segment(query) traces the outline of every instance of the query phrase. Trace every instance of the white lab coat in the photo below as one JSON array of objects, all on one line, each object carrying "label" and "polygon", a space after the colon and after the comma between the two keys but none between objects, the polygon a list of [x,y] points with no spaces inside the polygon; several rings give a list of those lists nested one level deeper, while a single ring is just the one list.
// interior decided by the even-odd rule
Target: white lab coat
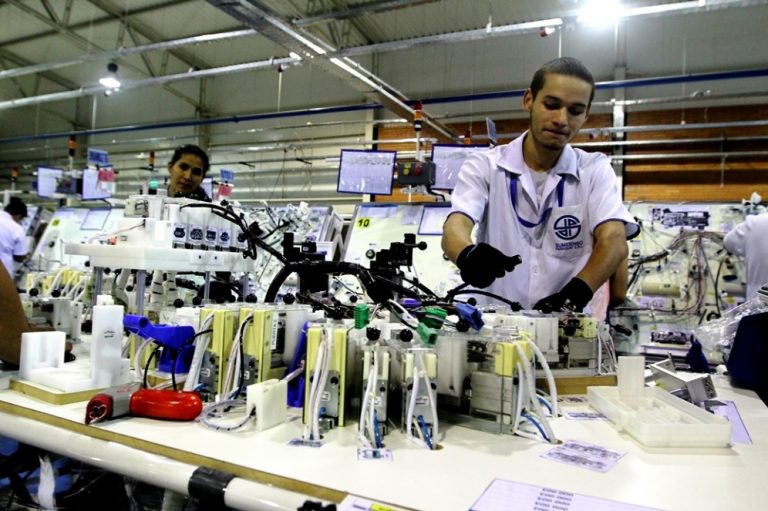
[{"label": "white lab coat", "polygon": [[[594,230],[602,223],[613,220],[624,222],[628,239],[637,235],[639,227],[622,203],[615,174],[606,155],[587,152],[566,146],[554,168],[549,171],[541,204],[537,204],[535,189],[529,170],[523,159],[522,146],[526,133],[510,143],[470,156],[461,167],[452,197],[452,213],[466,214],[477,226],[477,242],[488,243],[508,255],[520,254],[523,262],[486,289],[491,292],[520,303],[525,308],[530,308],[540,299],[557,292],[584,267],[591,254]],[[512,204],[511,179],[517,179],[516,212]],[[547,208],[552,208],[547,218],[536,227],[524,227],[523,222],[538,223]],[[562,204],[558,203],[557,185],[562,178]]]},{"label": "white lab coat", "polygon": [[0,210],[0,259],[11,277],[13,278],[15,271],[15,263],[12,256],[22,256],[28,254],[28,245],[24,230],[7,212]]},{"label": "white lab coat", "polygon": [[739,224],[727,234],[724,240],[724,247],[733,254],[743,257],[746,262],[747,298],[754,297],[760,287],[768,282],[768,213],[750,216],[743,222]]}]

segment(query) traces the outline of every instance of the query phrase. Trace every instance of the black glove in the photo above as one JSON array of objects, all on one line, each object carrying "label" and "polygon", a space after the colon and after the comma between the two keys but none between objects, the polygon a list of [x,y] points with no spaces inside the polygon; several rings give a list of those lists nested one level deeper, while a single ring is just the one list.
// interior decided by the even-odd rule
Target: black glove
[{"label": "black glove", "polygon": [[503,277],[506,272],[513,270],[515,266],[521,262],[521,258],[517,256],[507,256],[492,246],[485,243],[467,246],[459,255],[456,263],[459,269],[462,280],[476,288],[486,288],[497,278]]},{"label": "black glove", "polygon": [[543,298],[536,303],[533,308],[542,312],[548,313],[553,312],[559,312],[565,309],[569,311],[581,312],[591,299],[593,295],[591,288],[581,279],[574,277],[558,292]]}]

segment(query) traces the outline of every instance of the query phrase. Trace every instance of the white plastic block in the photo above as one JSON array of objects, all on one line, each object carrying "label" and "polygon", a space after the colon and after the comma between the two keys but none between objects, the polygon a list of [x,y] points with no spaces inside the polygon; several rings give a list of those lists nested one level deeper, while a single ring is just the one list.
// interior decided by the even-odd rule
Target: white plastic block
[{"label": "white plastic block", "polygon": [[38,369],[57,368],[63,367],[64,363],[64,355],[66,336],[64,332],[53,331],[51,332],[35,332],[22,334],[19,374],[20,379],[28,379],[32,372]]},{"label": "white plastic block", "polygon": [[97,296],[96,306],[110,305],[114,305],[114,300],[112,296],[108,295],[101,294]]},{"label": "white plastic block", "polygon": [[93,319],[91,343],[91,376],[96,387],[111,387],[119,384],[121,377],[122,355],[121,357],[124,308],[120,305],[98,305],[93,307]]},{"label": "white plastic block", "polygon": [[691,404],[656,387],[644,388],[641,395],[626,399],[621,397],[618,387],[587,387],[587,394],[590,405],[614,423],[618,430],[624,430],[643,445],[653,447],[726,447],[730,446],[731,426],[727,419],[710,413]]},{"label": "white plastic block", "polygon": [[282,380],[274,379],[251,385],[247,389],[247,398],[246,411],[249,415],[255,407],[256,413],[256,427],[257,431],[263,431],[283,423],[286,421],[287,409],[287,383]]},{"label": "white plastic block", "polygon": [[645,383],[644,375],[645,367],[645,359],[641,356],[623,356],[618,358],[618,368],[617,375],[619,396],[623,399],[643,396]]},{"label": "white plastic block", "polygon": [[93,384],[93,380],[90,375],[90,371],[88,367],[66,367],[60,368],[39,369],[32,371],[28,380],[34,383],[41,384],[63,392],[77,392],[90,389],[102,388]]}]

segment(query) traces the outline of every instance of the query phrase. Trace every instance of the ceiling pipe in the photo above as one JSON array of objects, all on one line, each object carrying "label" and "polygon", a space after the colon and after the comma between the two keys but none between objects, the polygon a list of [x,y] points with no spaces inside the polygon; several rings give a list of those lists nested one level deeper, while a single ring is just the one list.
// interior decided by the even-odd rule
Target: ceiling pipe
[{"label": "ceiling pipe", "polygon": [[[151,78],[137,81],[123,82],[120,87],[119,91],[162,85],[187,80],[238,73],[282,65],[286,66],[296,64],[300,59],[292,57],[281,58],[219,67]],[[32,97],[9,100],[0,102],[0,110],[70,99],[105,92],[111,89],[102,85],[93,85],[70,91],[65,91]]]},{"label": "ceiling pipe", "polygon": [[371,13],[377,13],[404,8],[405,7],[412,7],[437,1],[438,0],[385,0],[382,1],[366,3],[352,8],[334,11],[318,15],[302,18],[295,18],[291,22],[294,26],[301,27],[305,27],[320,23],[331,21],[347,20]]},{"label": "ceiling pipe", "polygon": [[593,134],[597,135],[601,134],[620,133],[638,133],[656,131],[674,131],[704,129],[721,129],[734,128],[757,127],[763,127],[768,126],[768,120],[754,120],[752,121],[739,121],[683,124],[667,124],[636,126],[610,127],[582,129],[579,133],[586,134]]},{"label": "ceiling pipe", "polygon": [[[536,31],[542,27],[562,25],[562,18],[545,20],[472,30],[372,45],[336,51],[324,42],[305,31],[300,32],[278,19],[270,19],[259,26],[259,32],[268,27],[284,32],[282,39],[273,33],[273,38],[285,46],[291,46],[290,39],[303,45],[298,51],[306,56],[323,56],[321,61],[334,63],[337,69],[356,77],[365,85],[374,89],[374,100],[407,119],[412,118],[413,112],[403,94],[385,83],[348,57],[386,51],[384,45],[393,44],[392,49],[406,49],[415,46],[440,42],[457,42]],[[768,76],[768,68],[727,72],[704,73],[596,83],[597,89],[625,88],[632,87],[739,78],[748,78]],[[259,62],[253,62],[143,80],[124,83],[123,89],[153,86],[186,79],[193,79],[249,71],[266,67]],[[104,92],[105,88],[92,86],[69,91],[0,102],[0,110],[74,98]],[[452,96],[422,100],[423,105],[457,102],[503,99],[522,95],[525,89]],[[245,1],[235,2],[228,0],[209,0],[209,2],[245,23],[256,13],[265,12]],[[440,132],[444,132],[444,127],[428,116],[424,121]],[[284,61],[297,66],[301,60],[284,57],[273,62]],[[743,6],[744,2],[727,1],[717,5]],[[747,4],[768,4],[766,0]],[[453,139],[455,134],[443,133]],[[362,91],[370,93],[370,89],[364,87]]]},{"label": "ceiling pipe", "polygon": [[699,138],[677,139],[653,140],[631,140],[633,141],[620,140],[597,141],[570,143],[575,147],[635,147],[652,146],[675,145],[693,145],[698,144],[751,142],[768,141],[768,136],[758,136],[726,137],[721,137]]},{"label": "ceiling pipe", "polygon": [[[758,142],[768,141],[768,136],[751,136],[729,137],[719,137],[675,139],[653,140],[613,140],[582,142],[571,142],[572,146],[581,148],[620,147],[635,148],[676,145],[718,144],[727,143]],[[164,142],[175,142],[182,140],[196,138],[196,134],[187,136],[150,138],[104,142],[98,143],[101,148],[110,148],[121,145]],[[42,151],[64,150],[60,147],[54,148],[47,146],[38,146],[4,150],[3,154],[20,153],[34,153]],[[209,146],[211,150],[225,150],[242,144],[230,144],[222,143]],[[264,163],[283,161],[283,157],[278,159],[262,159],[251,161],[243,160],[229,163],[251,163],[255,162]],[[110,155],[135,155],[135,151],[114,152],[110,150]],[[305,147],[300,139],[296,139],[299,143],[293,142],[290,146],[301,150]],[[323,160],[327,156],[303,156],[302,159],[309,160]],[[326,142],[328,147],[338,146],[338,142],[331,140]],[[374,143],[397,143],[390,139],[377,141]],[[349,123],[360,124],[375,123],[376,121],[360,122],[352,121]],[[16,160],[16,163],[39,161],[39,159],[33,160]],[[305,125],[294,125],[292,129],[308,127]],[[485,140],[487,136],[478,136],[473,138]],[[502,134],[501,138],[507,138],[506,134]],[[385,120],[377,123],[386,124]],[[403,151],[398,151],[398,155],[403,154]]]},{"label": "ceiling pipe", "polygon": [[[395,88],[350,58],[342,56],[335,56],[336,49],[322,39],[299,27],[295,27],[274,14],[254,0],[206,0],[210,4],[259,32],[266,37],[285,48],[313,61],[317,66],[340,78],[351,87],[370,99],[379,103],[400,117],[410,120],[414,118],[414,109],[408,104],[412,101]],[[458,135],[423,111],[423,123],[450,139],[457,139]]]},{"label": "ceiling pipe", "polygon": [[[197,0],[166,0],[161,4],[154,4],[132,9],[127,9],[121,12],[121,16],[109,15],[93,19],[93,18],[67,25],[68,30],[77,31],[81,29],[92,29],[103,24],[118,22],[125,18],[127,19],[150,13],[162,9],[167,9],[192,2]],[[0,47],[12,46],[21,44],[60,34],[60,30],[53,29],[8,40],[0,41]]]},{"label": "ceiling pipe", "polygon": [[619,155],[613,155],[607,156],[613,161],[631,161],[654,160],[679,159],[719,159],[726,158],[730,159],[737,158],[745,158],[764,157],[768,156],[768,151],[740,151],[738,152],[714,152],[692,153],[674,153]]},{"label": "ceiling pipe", "polygon": [[[62,132],[50,134],[30,135],[0,138],[0,144],[4,144],[69,137],[71,135],[92,135],[185,127],[243,122],[359,111],[372,110],[384,108],[381,104],[368,103],[360,105],[348,105],[314,108],[270,113],[227,116],[223,117],[170,122]],[[669,83],[688,83],[711,80],[728,80],[750,78],[757,76],[768,76],[768,68],[761,68],[713,73],[690,74],[648,79],[647,80],[663,80]],[[420,99],[423,104],[432,104],[497,99],[514,95],[522,96],[523,88],[516,91],[506,91],[491,93]],[[700,125],[696,124],[678,125],[664,125],[663,129],[692,129],[712,127],[743,127],[741,126],[729,126],[718,123],[712,125],[707,123]],[[268,64],[277,65],[281,62],[297,62],[292,57],[259,62],[251,64],[262,67]],[[621,80],[627,88],[647,86],[645,79],[639,80]],[[211,73],[214,69],[173,75],[177,81],[187,77],[193,78],[200,73]],[[638,127],[622,127],[620,128],[596,128],[590,131],[601,132],[623,131],[629,132]],[[599,86],[609,87],[613,82],[600,82]],[[140,81],[143,83],[167,77]],[[250,65],[248,64],[239,64],[228,68]],[[1,109],[4,102],[0,102]]]},{"label": "ceiling pipe", "polygon": [[21,67],[0,71],[0,79],[6,79],[59,69],[86,62],[101,60],[109,60],[146,52],[167,50],[190,45],[214,42],[256,35],[257,31],[250,29],[244,29],[217,33],[199,35],[126,48],[121,48],[117,50],[92,53],[87,53],[73,58],[52,62]]},{"label": "ceiling pipe", "polygon": [[498,37],[504,37],[535,32],[536,34],[543,28],[556,28],[563,25],[563,21],[560,17],[542,20],[498,26],[451,33],[434,35],[375,44],[338,50],[333,56],[352,57],[370,54],[409,49],[420,46],[482,40]]},{"label": "ceiling pipe", "polygon": [[46,134],[0,138],[0,144],[12,143],[69,137],[70,135],[83,136],[162,129],[245,122],[272,119],[340,113],[381,109],[382,105],[370,104],[323,107],[307,109],[259,114],[238,115],[215,118],[180,121],[174,121],[162,123],[105,128]]},{"label": "ceiling pipe", "polygon": [[[575,25],[579,10],[568,10],[558,17],[490,27],[400,40],[338,50],[335,55],[348,57],[402,50],[428,45],[475,41],[528,33],[537,33],[543,28],[555,28]],[[722,9],[766,4],[768,1],[760,0],[749,2],[742,0],[710,0],[706,4],[698,0],[651,6],[625,8],[622,14],[622,18],[636,18],[676,14],[680,15],[717,9]],[[297,20],[293,23],[298,26],[302,26],[302,20]]]},{"label": "ceiling pipe", "polygon": [[[768,76],[768,67],[729,71],[681,74],[658,77],[596,82],[596,90],[608,90],[618,88],[632,88],[659,85],[664,85],[723,80],[758,78]],[[424,105],[486,100],[505,99],[513,97],[522,97],[526,88],[485,93],[467,94],[424,99],[420,100]]]}]

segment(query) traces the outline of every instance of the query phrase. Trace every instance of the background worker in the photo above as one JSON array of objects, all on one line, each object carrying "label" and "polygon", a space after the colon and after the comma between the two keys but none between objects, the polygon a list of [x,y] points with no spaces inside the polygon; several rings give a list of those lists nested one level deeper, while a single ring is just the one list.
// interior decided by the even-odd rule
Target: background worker
[{"label": "background worker", "polygon": [[761,286],[768,284],[768,213],[748,216],[745,221],[739,224],[728,233],[724,240],[724,246],[730,253],[743,257],[746,264],[747,292],[747,299],[754,297]]},{"label": "background worker", "polygon": [[0,211],[0,259],[8,274],[12,276],[15,274],[15,262],[23,262],[27,256],[29,251],[26,234],[20,223],[27,215],[27,207],[22,200],[12,196],[4,211]]},{"label": "background worker", "polygon": [[199,147],[195,145],[185,145],[176,148],[168,165],[168,169],[170,176],[170,183],[168,187],[168,197],[181,197],[211,202],[211,198],[200,186],[210,166],[208,155]]}]

